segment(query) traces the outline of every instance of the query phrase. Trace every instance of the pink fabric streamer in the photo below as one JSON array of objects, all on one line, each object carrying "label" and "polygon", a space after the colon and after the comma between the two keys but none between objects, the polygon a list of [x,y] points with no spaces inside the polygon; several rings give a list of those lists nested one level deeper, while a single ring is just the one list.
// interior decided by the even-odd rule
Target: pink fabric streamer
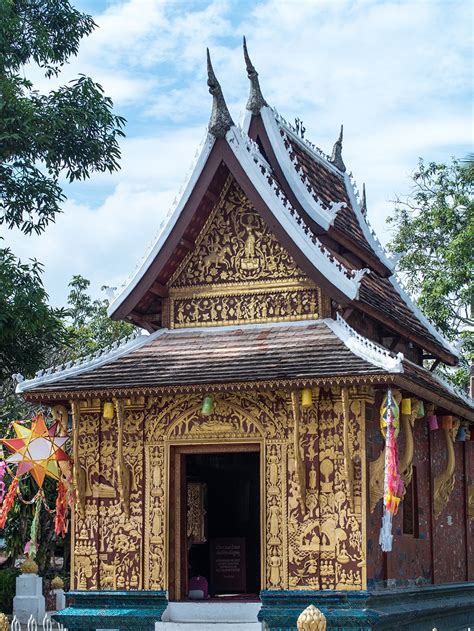
[{"label": "pink fabric streamer", "polygon": [[4,477],[6,470],[6,464],[4,460],[1,460],[0,463],[0,506],[3,502],[3,501],[5,494],[5,486]]}]

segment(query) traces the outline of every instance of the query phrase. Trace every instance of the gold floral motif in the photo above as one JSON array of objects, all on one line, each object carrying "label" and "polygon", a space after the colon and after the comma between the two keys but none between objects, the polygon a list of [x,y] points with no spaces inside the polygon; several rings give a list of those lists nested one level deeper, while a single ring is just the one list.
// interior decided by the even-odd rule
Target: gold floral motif
[{"label": "gold floral motif", "polygon": [[[143,515],[142,489],[144,484],[143,467],[143,444],[142,440],[144,419],[144,410],[130,409],[126,410],[120,405],[122,418],[122,453],[120,458],[120,438],[115,419],[101,418],[101,435],[99,476],[103,479],[112,478],[119,491],[114,498],[101,498],[97,499],[99,511],[99,582],[102,586],[104,580],[111,587],[112,580],[116,588],[120,590],[141,589],[143,584],[141,566],[141,560],[143,549],[143,534],[142,529]],[[130,471],[129,486],[125,493],[129,494],[129,514],[124,509],[124,499],[120,487],[121,483],[117,461],[117,455]],[[111,567],[113,563],[115,567],[113,575]]]},{"label": "gold floral motif", "polygon": [[292,258],[277,240],[247,199],[230,175],[222,194],[197,239],[195,247],[183,261],[168,283],[169,293],[165,308],[170,314],[170,327],[185,327],[312,319],[318,318],[322,308],[321,292],[314,284],[297,266]]},{"label": "gold floral motif", "polygon": [[165,487],[165,468],[164,445],[147,446],[146,455],[146,477],[147,483],[146,487],[145,542],[145,589],[166,589],[166,578],[167,570],[166,566],[167,558],[165,530],[165,521],[166,517],[165,506],[167,489]]},{"label": "gold floral motif", "polygon": [[182,287],[195,285],[236,282],[243,282],[280,279],[303,279],[304,275],[287,252],[277,240],[248,200],[234,179],[230,175],[220,197],[196,241],[196,246],[185,259],[171,279],[169,285],[173,287]]},{"label": "gold floral motif", "polygon": [[286,589],[288,584],[287,545],[287,529],[284,517],[286,509],[286,445],[272,442],[267,446],[266,457],[265,487],[266,493],[266,531],[265,535],[266,547],[265,553],[266,563],[266,569],[265,576],[267,589]]},{"label": "gold floral motif", "polygon": [[73,406],[73,424],[75,412],[77,424],[74,434],[74,444],[75,466],[78,462],[83,472],[80,482],[75,481],[76,486],[78,482],[83,490],[83,510],[79,509],[74,511],[74,527],[72,548],[73,552],[71,572],[74,585],[76,589],[97,589],[98,555],[98,508],[96,502],[92,499],[91,484],[91,475],[98,461],[99,445],[99,434],[100,414],[83,412],[78,402],[74,402],[78,407]]},{"label": "gold floral motif", "polygon": [[99,413],[81,412],[78,447],[80,460],[87,472],[84,516],[77,512],[74,521],[74,583],[77,589],[140,589],[142,585],[141,572],[142,540],[142,503],[141,498],[143,479],[142,453],[143,413],[129,408],[125,413],[123,428],[123,454],[134,474],[130,487],[130,516],[127,520],[114,486],[119,483],[116,476],[117,430],[114,420],[101,417]]},{"label": "gold floral motif", "polygon": [[[348,448],[344,449],[344,414],[340,388],[335,388],[331,391],[321,391],[315,405],[303,412],[304,419],[301,425],[301,440],[308,479],[307,492],[307,510],[303,512],[299,501],[294,448],[290,442],[289,451],[288,535],[289,545],[289,586],[293,589],[359,589],[365,585],[365,560],[363,550],[364,525],[362,500],[364,471],[362,467],[363,443],[363,428],[365,416],[365,399],[356,391],[350,390],[349,425],[347,438]],[[350,502],[350,482],[346,476],[345,455],[353,462],[353,509]]]},{"label": "gold floral motif", "polygon": [[319,290],[314,288],[304,289],[294,288],[290,291],[278,290],[269,292],[262,295],[259,290],[217,296],[186,296],[182,298],[171,298],[171,328],[177,327],[182,328],[201,326],[225,325],[249,323],[292,321],[319,318]]}]

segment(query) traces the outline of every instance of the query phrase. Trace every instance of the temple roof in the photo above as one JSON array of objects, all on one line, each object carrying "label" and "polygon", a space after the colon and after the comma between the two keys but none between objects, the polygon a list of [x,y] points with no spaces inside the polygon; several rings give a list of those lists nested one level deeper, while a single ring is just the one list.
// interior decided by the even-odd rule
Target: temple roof
[{"label": "temple roof", "polygon": [[[150,251],[131,279],[109,308],[109,314],[115,319],[128,317],[140,325],[145,326],[134,309],[156,280],[163,288],[172,271],[187,252],[181,245],[185,242],[193,244],[197,228],[192,227],[196,217],[199,196],[195,197],[202,179],[213,182],[225,163],[228,172],[233,174],[246,195],[259,210],[278,238],[293,249],[292,254],[302,269],[322,287],[330,297],[342,304],[354,304],[374,317],[384,322],[395,331],[405,335],[447,363],[456,364],[458,353],[423,315],[399,286],[393,275],[388,278],[378,270],[374,269],[369,259],[358,266],[322,242],[322,236],[311,224],[311,220],[320,227],[328,226],[344,211],[346,230],[361,242],[359,249],[371,250],[373,258],[379,255],[380,246],[369,230],[351,187],[349,175],[343,176],[328,159],[317,162],[315,156],[308,158],[318,163],[317,191],[310,186],[308,190],[287,155],[295,183],[289,192],[282,187],[281,179],[261,151],[259,146],[241,129],[232,124],[224,137],[216,139],[209,133],[181,198]],[[263,118],[276,117],[266,105],[262,111]],[[303,216],[298,209],[298,199],[303,201],[308,212]],[[209,197],[204,196],[206,213],[210,213]],[[293,203],[291,199],[295,194],[298,198]]]},{"label": "temple roof", "polygon": [[192,329],[162,329],[148,336],[141,336],[107,353],[91,358],[85,362],[40,373],[33,379],[19,383],[17,390],[31,398],[47,401],[78,396],[123,395],[200,390],[230,389],[255,389],[270,384],[276,385],[315,383],[328,386],[340,383],[398,383],[438,405],[463,417],[474,419],[471,400],[456,393],[428,371],[409,362],[400,354],[396,355],[356,333],[342,318],[301,322]]}]

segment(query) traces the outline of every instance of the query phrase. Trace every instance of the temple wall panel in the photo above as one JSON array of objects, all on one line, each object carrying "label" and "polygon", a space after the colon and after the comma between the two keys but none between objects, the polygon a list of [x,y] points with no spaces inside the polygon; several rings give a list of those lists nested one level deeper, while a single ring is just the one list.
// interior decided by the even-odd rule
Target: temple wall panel
[{"label": "temple wall panel", "polygon": [[[405,580],[422,579],[428,583],[432,583],[431,532],[430,455],[429,450],[428,426],[424,419],[415,420],[413,431],[414,447],[413,466],[417,473],[412,479],[412,491],[415,495],[417,506],[414,510],[413,519],[414,530],[413,534],[404,532],[404,511],[409,509],[405,506],[409,499],[407,496],[401,503],[399,511],[393,520],[393,551],[387,555],[387,578]],[[403,454],[406,444],[406,438],[401,431],[399,443],[399,453]]]},{"label": "temple wall panel", "polygon": [[[413,434],[414,446],[413,465],[417,473],[412,482],[412,489],[415,495],[414,533],[409,535],[404,530],[404,506],[406,499],[401,502],[399,511],[393,519],[393,550],[384,557],[379,544],[379,538],[383,508],[380,491],[374,496],[379,498],[372,512],[368,506],[367,525],[367,566],[369,586],[374,582],[393,579],[403,581],[420,579],[437,584],[464,581],[467,575],[467,559],[472,558],[473,550],[472,537],[474,520],[468,528],[467,521],[469,480],[474,478],[474,468],[467,455],[472,445],[468,443],[453,443],[452,436],[455,430],[449,433],[450,447],[447,442],[445,430],[430,431],[424,418],[414,421]],[[379,392],[372,414],[367,414],[367,457],[369,470],[378,460],[384,445],[380,430],[379,411],[382,396]],[[402,460],[406,445],[406,437],[402,429],[398,440],[399,456]],[[368,475],[368,493],[378,488]],[[452,453],[454,475],[450,475],[449,465]]]},{"label": "temple wall panel", "polygon": [[[81,413],[80,458],[86,472],[85,519],[81,518],[80,513],[76,510],[74,553],[74,571],[76,587],[82,589],[139,589],[143,588],[142,575],[143,508],[144,488],[143,463],[144,459],[143,440],[144,412],[137,410],[127,410],[125,414],[124,437],[124,459],[130,473],[129,512],[127,516],[120,498],[120,484],[117,471],[117,445],[118,436],[117,419],[106,419],[99,413]],[[89,547],[90,555],[81,554],[87,538]],[[92,572],[89,568],[89,559],[97,559]]]},{"label": "temple wall panel", "polygon": [[[433,544],[434,570],[434,584],[462,581],[466,580],[466,533],[465,524],[466,516],[465,493],[464,444],[459,442],[453,444],[455,461],[454,476],[454,485],[451,478],[447,479],[443,489],[448,498],[439,516],[433,515]],[[445,435],[445,430],[430,432],[432,461],[432,475],[434,479],[445,471],[448,463],[448,452]],[[434,496],[436,507],[436,490]],[[453,441],[450,435],[449,440]]]},{"label": "temple wall panel", "polygon": [[[382,581],[386,579],[386,569],[383,554],[379,544],[379,536],[382,519],[382,502],[380,499],[372,512],[369,504],[367,508],[367,575],[368,585],[371,586],[373,582]],[[384,441],[380,429],[380,416],[379,411],[382,399],[382,395],[379,391],[376,396],[374,404],[367,406],[366,421],[366,451],[367,469],[368,473],[366,481],[368,501],[370,505],[370,463],[377,461],[384,446]]]},{"label": "temple wall panel", "polygon": [[92,489],[98,474],[98,469],[100,442],[100,412],[94,413],[80,413],[80,430],[77,438],[79,459],[84,475],[81,485],[83,494],[83,500],[78,499],[74,513],[73,554],[72,571],[74,587],[82,590],[99,588],[98,568],[99,564],[99,509],[97,500],[93,496]]},{"label": "temple wall panel", "polygon": [[302,490],[294,444],[289,442],[290,467],[288,500],[289,582],[290,589],[362,589],[366,583],[364,545],[365,519],[363,506],[365,502],[365,487],[361,482],[365,478],[363,450],[365,446],[363,435],[365,408],[365,397],[355,392],[349,392],[349,408],[347,451],[345,447],[343,406],[340,388],[321,392],[315,406],[304,412],[301,425],[301,456],[304,469],[303,484],[307,488]]},{"label": "temple wall panel", "polygon": [[[119,475],[118,418],[104,419],[101,406],[80,411],[79,460],[86,473],[85,515],[76,510],[74,540],[74,587],[81,589],[169,589],[170,545],[173,533],[168,532],[170,498],[170,455],[173,448],[181,445],[246,444],[259,445],[261,460],[262,588],[271,589],[359,589],[365,586],[365,459],[364,419],[368,392],[351,388],[345,389],[345,400],[339,387],[323,391],[313,388],[313,407],[300,410],[299,437],[295,438],[295,419],[290,392],[215,393],[213,415],[201,416],[202,395],[149,397],[141,407],[124,405],[123,464],[131,473],[128,517],[124,508],[123,478]],[[300,449],[299,459],[295,449],[296,439]]]}]

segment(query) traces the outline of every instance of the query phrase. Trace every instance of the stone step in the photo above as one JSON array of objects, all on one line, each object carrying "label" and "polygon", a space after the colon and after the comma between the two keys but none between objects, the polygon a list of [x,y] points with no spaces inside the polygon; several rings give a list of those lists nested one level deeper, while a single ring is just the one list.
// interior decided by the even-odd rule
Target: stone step
[{"label": "stone step", "polygon": [[258,622],[250,623],[232,622],[228,623],[222,622],[157,622],[155,625],[155,631],[237,631],[262,631],[262,624]]},{"label": "stone step", "polygon": [[[162,617],[163,622],[169,622],[190,623],[194,624],[201,623],[223,623],[227,624],[231,623],[236,624],[248,623],[261,625],[257,622],[259,612],[261,608],[261,602],[210,602],[202,601],[200,602],[170,602]],[[257,627],[249,627],[249,631]],[[237,630],[234,625],[234,631],[241,631]],[[218,628],[213,626],[214,631]]]}]

